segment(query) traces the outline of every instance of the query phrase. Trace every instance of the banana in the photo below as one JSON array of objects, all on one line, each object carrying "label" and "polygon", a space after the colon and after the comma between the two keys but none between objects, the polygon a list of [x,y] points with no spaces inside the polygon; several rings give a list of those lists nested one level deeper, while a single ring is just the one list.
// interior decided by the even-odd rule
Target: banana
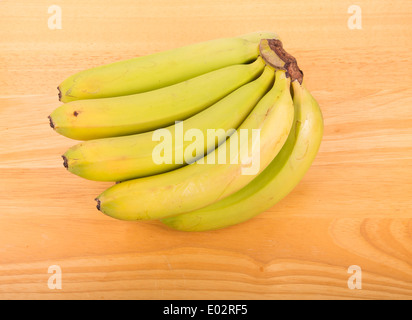
[{"label": "banana", "polygon": [[71,76],[62,82],[58,87],[60,101],[65,102],[77,100],[103,98],[134,94],[153,90],[175,84],[200,75],[232,65],[247,63],[256,59],[259,55],[258,46],[260,39],[269,38],[277,38],[277,35],[271,32],[257,32],[237,37],[211,40],[149,55],[121,61],[85,70]]},{"label": "banana", "polygon": [[[153,131],[134,135],[85,141],[70,148],[63,156],[65,166],[69,171],[86,179],[101,181],[122,181],[161,173],[172,170],[194,161],[210,152],[227,139],[227,134],[232,128],[236,129],[245,119],[264,94],[269,90],[274,78],[274,71],[267,68],[258,79],[244,85],[205,110],[177,124],[163,129],[170,133],[170,138],[167,142],[171,145],[171,159],[175,160],[159,164],[154,162],[152,154],[159,142],[154,140],[155,132]],[[200,139],[178,142],[175,133],[182,139],[194,129],[201,132]],[[208,132],[211,127],[215,129],[216,138],[210,139]],[[189,150],[201,150],[201,152],[193,154]]]},{"label": "banana", "polygon": [[317,153],[321,143],[323,132],[323,119],[319,105],[307,89],[296,80],[292,82],[295,110],[295,118],[293,127],[287,141],[280,152],[272,162],[263,172],[244,188],[228,197],[211,205],[195,211],[164,219],[161,221],[173,229],[185,231],[202,231],[218,229],[241,223],[250,219],[260,213],[265,211],[274,205],[292,191],[303,177],[311,165]]},{"label": "banana", "polygon": [[147,92],[132,95],[99,99],[80,100],[67,103],[54,110],[50,116],[50,125],[59,133],[70,138],[80,140],[86,140],[134,134],[148,131],[173,124],[177,120],[184,120],[215,103],[231,92],[243,85],[253,80],[261,74],[265,66],[263,59],[259,56],[255,61],[249,64],[234,65],[219,69],[171,86]]},{"label": "banana", "polygon": [[[194,163],[178,169],[158,175],[122,182],[113,186],[106,190],[96,198],[98,209],[111,217],[124,220],[159,219],[195,210],[221,200],[239,190],[253,180],[254,174],[241,174],[254,167],[254,163],[259,164],[255,174],[259,173],[270,163],[280,150],[288,137],[293,122],[294,108],[290,92],[290,78],[286,77],[285,71],[277,70],[274,87],[263,97],[234,134],[216,149],[205,157],[200,159]],[[218,159],[221,153],[226,158],[226,162],[209,165]],[[230,148],[230,152],[226,152],[226,145],[237,146],[240,140],[240,148]],[[251,134],[252,129],[260,129],[260,135]],[[238,139],[246,130],[247,139]]]}]

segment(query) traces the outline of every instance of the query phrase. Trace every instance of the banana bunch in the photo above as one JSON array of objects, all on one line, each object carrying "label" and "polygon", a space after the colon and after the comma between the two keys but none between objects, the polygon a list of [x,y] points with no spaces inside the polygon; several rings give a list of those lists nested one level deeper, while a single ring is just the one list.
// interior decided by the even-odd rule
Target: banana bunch
[{"label": "banana bunch", "polygon": [[89,180],[117,182],[96,198],[98,209],[111,217],[123,220],[159,220],[171,228],[186,231],[203,231],[223,228],[243,222],[268,209],[287,195],[297,185],[311,165],[318,151],[323,133],[323,120],[319,105],[304,85],[303,75],[294,57],[285,51],[276,34],[268,32],[256,32],[237,37],[213,40],[106,65],[79,72],[63,81],[58,87],[60,99],[64,104],[54,110],[49,117],[51,127],[61,135],[81,141],[67,150],[62,157],[64,166],[72,173]]}]

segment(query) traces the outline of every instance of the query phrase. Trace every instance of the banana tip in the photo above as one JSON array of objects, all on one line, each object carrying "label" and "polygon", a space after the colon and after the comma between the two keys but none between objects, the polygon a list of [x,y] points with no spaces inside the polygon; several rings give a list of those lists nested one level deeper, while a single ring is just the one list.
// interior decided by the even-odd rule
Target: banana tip
[{"label": "banana tip", "polygon": [[95,200],[97,203],[96,208],[100,211],[101,211],[100,208],[101,203],[99,199],[97,198],[95,198]]},{"label": "banana tip", "polygon": [[48,116],[49,121],[51,128],[53,128],[54,130],[55,126],[51,117],[52,116]]},{"label": "banana tip", "polygon": [[62,98],[62,94],[59,86],[57,88],[58,90],[58,94],[59,100],[60,102]]},{"label": "banana tip", "polygon": [[62,155],[63,161],[63,165],[67,170],[68,168],[68,160],[66,156]]}]

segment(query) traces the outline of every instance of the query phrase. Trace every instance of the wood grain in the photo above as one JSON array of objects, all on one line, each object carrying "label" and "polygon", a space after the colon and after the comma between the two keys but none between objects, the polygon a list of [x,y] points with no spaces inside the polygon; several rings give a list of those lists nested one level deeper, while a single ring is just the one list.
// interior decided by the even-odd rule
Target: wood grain
[{"label": "wood grain", "polygon": [[[0,299],[359,299],[412,299],[412,124],[411,53],[412,1],[361,0],[356,2],[362,9],[362,30],[350,30],[347,25],[349,1],[214,1],[172,0],[159,1],[87,1],[1,0],[0,8]],[[286,49],[295,55],[304,71],[306,84],[321,105],[325,121],[325,133],[320,151],[312,167],[298,187],[275,207],[245,223],[222,230],[199,233],[175,232],[157,222],[123,222],[106,217],[95,209],[94,197],[111,184],[82,180],[63,169],[60,155],[75,142],[58,135],[48,126],[47,115],[59,105],[56,86],[69,75],[82,69],[214,38],[237,35],[258,30],[277,31],[282,38]],[[61,5],[63,21],[62,30],[50,30],[47,25],[49,5]],[[63,273],[63,290],[50,290],[47,285],[50,265],[60,265]],[[351,264],[362,267],[362,290],[348,290],[348,268]]]}]

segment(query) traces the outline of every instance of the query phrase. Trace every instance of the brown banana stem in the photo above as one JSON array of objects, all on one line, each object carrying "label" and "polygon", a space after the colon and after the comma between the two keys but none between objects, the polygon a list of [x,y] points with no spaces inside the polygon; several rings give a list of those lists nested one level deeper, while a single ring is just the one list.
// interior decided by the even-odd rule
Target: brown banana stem
[{"label": "brown banana stem", "polygon": [[303,80],[303,72],[299,68],[296,59],[290,54],[284,50],[283,45],[281,41],[277,39],[264,39],[260,41],[259,49],[262,57],[267,64],[277,69],[286,70],[286,76],[291,77],[291,81],[297,80],[301,85]]}]

